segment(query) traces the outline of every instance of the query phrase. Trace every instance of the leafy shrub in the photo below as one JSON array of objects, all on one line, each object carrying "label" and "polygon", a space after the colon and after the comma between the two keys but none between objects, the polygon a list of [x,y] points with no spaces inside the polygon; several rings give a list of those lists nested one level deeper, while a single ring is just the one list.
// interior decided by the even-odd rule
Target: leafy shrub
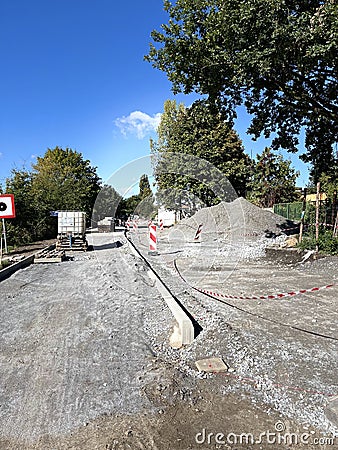
[{"label": "leafy shrub", "polygon": [[[333,255],[338,255],[338,238],[333,236],[333,232],[331,231],[320,229],[318,240],[318,250],[323,253],[327,253]],[[302,249],[315,250],[316,248],[316,244],[315,231],[311,230],[303,239],[301,243],[297,246]]]}]

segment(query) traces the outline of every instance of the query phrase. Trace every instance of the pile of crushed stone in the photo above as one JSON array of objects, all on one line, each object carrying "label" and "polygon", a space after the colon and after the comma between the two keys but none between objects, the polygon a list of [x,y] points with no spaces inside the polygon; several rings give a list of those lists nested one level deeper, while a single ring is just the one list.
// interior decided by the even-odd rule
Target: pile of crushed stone
[{"label": "pile of crushed stone", "polygon": [[175,228],[182,231],[188,239],[193,239],[199,225],[203,223],[203,236],[211,238],[230,235],[238,237],[242,236],[249,237],[275,237],[284,234],[295,234],[298,230],[297,224],[267,210],[258,207],[241,197],[231,202],[222,202],[215,206],[204,208],[195,213],[192,217],[182,220]]}]

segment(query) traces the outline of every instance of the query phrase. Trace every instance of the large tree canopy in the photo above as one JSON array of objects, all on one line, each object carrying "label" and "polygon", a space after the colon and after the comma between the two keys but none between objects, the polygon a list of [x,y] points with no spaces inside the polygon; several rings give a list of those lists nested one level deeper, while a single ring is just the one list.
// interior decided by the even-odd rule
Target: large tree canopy
[{"label": "large tree canopy", "polygon": [[[183,199],[184,191],[189,191],[192,195],[196,196],[207,206],[217,203],[219,199],[212,188],[213,173],[205,173],[206,167],[203,161],[208,161],[211,167],[216,168],[228,180],[239,195],[244,195],[250,172],[250,158],[246,155],[241,141],[235,131],[219,115],[211,114],[207,106],[202,102],[196,102],[191,108],[185,108],[183,104],[178,105],[175,101],[167,100],[165,104],[160,124],[157,131],[158,137],[157,141],[151,141],[151,149],[153,156],[154,173],[158,189],[158,198],[161,203],[172,209],[180,205]],[[179,166],[175,169],[172,158],[175,153],[183,155],[191,155],[195,156],[190,162],[193,167],[194,176],[186,176],[192,167],[180,167],[180,160],[176,161]]]},{"label": "large tree canopy", "polygon": [[119,215],[121,207],[121,203],[122,197],[112,186],[106,184],[102,186],[102,187],[97,197],[93,208],[92,219],[94,221],[94,225],[96,225],[97,221],[104,219],[106,217],[114,217]]},{"label": "large tree canopy", "polygon": [[86,212],[89,219],[97,195],[100,189],[100,179],[96,172],[96,168],[91,165],[89,160],[84,160],[82,154],[68,148],[64,149],[57,147],[53,149],[48,149],[43,157],[38,157],[32,172],[27,170],[12,170],[12,176],[6,180],[6,192],[15,194],[16,212],[16,218],[11,221],[8,227],[10,242],[14,244],[21,244],[38,239],[56,237],[57,221],[55,217],[51,217],[50,212],[56,210],[81,210]]},{"label": "large tree canopy", "polygon": [[179,0],[174,4],[165,0],[165,8],[170,17],[168,24],[162,25],[162,31],[152,31],[152,37],[154,41],[146,58],[157,68],[165,72],[172,83],[174,92],[190,93],[194,91],[208,96],[210,105],[221,110],[230,122],[236,115],[236,108],[243,103],[253,118],[248,131],[256,138],[263,134],[267,137],[274,133],[273,148],[282,147],[290,151],[295,151],[302,126],[306,131],[307,161],[318,165],[317,151],[323,154],[320,171],[325,171],[332,157],[332,144],[338,140],[338,50],[338,7],[335,0]]},{"label": "large tree canopy", "polygon": [[53,149],[48,149],[43,157],[37,157],[37,163],[33,165],[32,185],[36,198],[41,198],[41,210],[44,206],[47,210],[81,210],[86,212],[90,217],[93,206],[100,189],[100,179],[96,172],[96,167],[91,166],[90,161],[83,158],[82,154],[69,148],[64,149],[57,147]]}]

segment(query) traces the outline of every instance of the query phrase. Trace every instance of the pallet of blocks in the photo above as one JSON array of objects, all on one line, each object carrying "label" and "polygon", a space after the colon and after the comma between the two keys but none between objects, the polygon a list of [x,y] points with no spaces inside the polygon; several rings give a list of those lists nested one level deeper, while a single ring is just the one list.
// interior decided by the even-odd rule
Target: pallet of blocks
[{"label": "pallet of blocks", "polygon": [[47,248],[35,254],[34,259],[34,263],[51,263],[60,262],[64,261],[66,257],[65,252],[64,250],[56,250],[54,245],[52,248]]}]

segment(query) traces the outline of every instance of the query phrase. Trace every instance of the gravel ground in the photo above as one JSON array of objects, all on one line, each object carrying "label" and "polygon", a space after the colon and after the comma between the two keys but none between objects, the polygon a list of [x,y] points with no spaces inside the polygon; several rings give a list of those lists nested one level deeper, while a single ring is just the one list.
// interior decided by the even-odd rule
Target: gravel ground
[{"label": "gravel ground", "polygon": [[170,323],[171,317],[160,302],[149,302],[156,292],[146,274],[130,254],[126,246],[118,248],[111,236],[97,235],[93,239],[97,250],[95,252],[74,254],[74,260],[57,264],[33,265],[26,269],[16,272],[13,276],[1,283],[2,313],[1,329],[0,402],[0,424],[2,448],[14,448],[12,442],[20,442],[17,448],[25,448],[47,434],[51,439],[69,433],[73,429],[104,415],[116,413],[123,414],[135,414],[145,410],[152,411],[152,406],[145,396],[141,396],[139,376],[155,356],[147,333],[146,316],[159,316]]},{"label": "gravel ground", "polygon": [[[176,351],[169,346],[169,337],[174,325],[173,317],[147,275],[147,266],[132,254],[122,233],[92,234],[89,239],[95,248],[95,252],[75,253],[72,260],[58,264],[29,266],[1,283],[1,294],[0,449],[144,449],[173,450],[221,448],[226,449],[290,449],[289,443],[216,444],[215,433],[251,433],[255,436],[279,426],[281,431],[310,435],[307,443],[298,443],[291,448],[323,449],[337,448],[329,442],[315,445],[314,439],[330,439],[337,434],[337,423],[330,421],[327,413],[330,402],[338,392],[337,369],[337,327],[336,288],[296,297],[264,302],[236,300],[223,304],[192,289],[190,285],[205,287],[232,294],[252,294],[278,292],[337,280],[337,259],[331,258],[298,265],[275,264],[263,257],[265,245],[272,240],[256,234],[243,245],[215,236],[198,245],[179,238],[176,230],[166,230],[160,237],[157,256],[148,255],[145,229],[132,239],[178,298],[187,306],[203,329],[191,346]],[[221,357],[231,369],[223,374],[207,374],[196,371],[195,360],[211,356]],[[203,430],[214,434],[209,443],[196,442],[196,436],[203,437]],[[173,267],[173,261],[188,283],[183,282]]]},{"label": "gravel ground", "polygon": [[[199,244],[192,244],[188,235],[180,241],[176,228],[159,233],[158,256],[149,256],[146,249],[147,243],[146,233],[141,230],[137,236],[131,234],[133,241],[167,282],[172,290],[184,303],[204,329],[189,350],[181,352],[179,364],[195,377],[200,375],[193,369],[195,360],[208,356],[222,357],[232,369],[231,375],[227,374],[226,381],[231,383],[220,388],[224,395],[229,392],[246,392],[253,403],[264,403],[267,411],[278,411],[285,417],[307,426],[313,426],[330,435],[338,435],[338,422],[329,420],[330,401],[338,395],[337,362],[338,358],[337,295],[337,280],[338,258],[333,257],[300,264],[279,264],[263,257],[265,246],[284,241],[285,235],[274,239],[257,236],[247,240],[245,244],[229,245],[220,239],[213,241],[208,236]],[[265,300],[225,299],[223,303],[197,292],[191,286],[235,296],[247,296],[268,295],[334,284],[332,288],[296,296]],[[188,283],[184,283],[173,267],[174,260],[179,272]],[[214,375],[220,379],[222,375]]]}]

